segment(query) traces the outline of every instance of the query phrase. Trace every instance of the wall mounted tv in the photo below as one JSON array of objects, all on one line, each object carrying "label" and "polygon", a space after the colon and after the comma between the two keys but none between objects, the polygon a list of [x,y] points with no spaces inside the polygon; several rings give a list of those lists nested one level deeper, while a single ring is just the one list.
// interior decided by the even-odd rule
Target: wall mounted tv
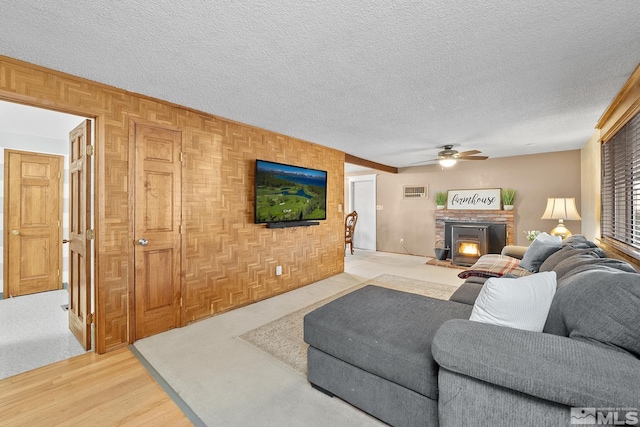
[{"label": "wall mounted tv", "polygon": [[319,170],[260,160],[257,160],[255,177],[255,223],[278,224],[317,225],[313,220],[326,220],[327,172]]}]

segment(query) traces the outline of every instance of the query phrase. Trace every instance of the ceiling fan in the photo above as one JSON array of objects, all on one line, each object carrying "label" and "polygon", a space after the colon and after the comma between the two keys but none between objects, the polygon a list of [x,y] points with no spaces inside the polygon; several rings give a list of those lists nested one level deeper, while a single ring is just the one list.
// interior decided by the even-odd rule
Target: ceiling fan
[{"label": "ceiling fan", "polygon": [[438,161],[441,166],[446,167],[450,167],[454,165],[459,160],[484,160],[488,159],[488,156],[476,156],[482,151],[475,150],[471,150],[462,152],[452,149],[453,145],[446,145],[438,147],[444,149],[438,153],[438,158],[419,162],[413,164],[424,163],[434,161]]}]

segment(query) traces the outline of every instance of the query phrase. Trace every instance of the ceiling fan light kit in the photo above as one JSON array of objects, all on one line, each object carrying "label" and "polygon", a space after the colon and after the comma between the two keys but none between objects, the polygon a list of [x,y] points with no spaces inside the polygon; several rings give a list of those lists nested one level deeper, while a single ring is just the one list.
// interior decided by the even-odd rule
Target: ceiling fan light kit
[{"label": "ceiling fan light kit", "polygon": [[443,167],[450,167],[456,164],[458,160],[486,160],[489,156],[476,156],[482,151],[475,150],[471,150],[463,152],[459,152],[456,150],[452,149],[453,145],[446,145],[439,147],[444,149],[438,153],[438,158],[415,163],[414,164],[426,163],[436,161]]},{"label": "ceiling fan light kit", "polygon": [[443,167],[450,167],[456,164],[457,162],[457,160],[453,158],[444,158],[439,160],[439,164]]}]

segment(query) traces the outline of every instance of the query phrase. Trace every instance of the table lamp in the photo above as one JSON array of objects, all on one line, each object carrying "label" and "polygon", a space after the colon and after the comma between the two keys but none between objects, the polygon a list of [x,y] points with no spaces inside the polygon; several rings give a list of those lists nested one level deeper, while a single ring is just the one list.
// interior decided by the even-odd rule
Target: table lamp
[{"label": "table lamp", "polygon": [[571,231],[568,230],[564,224],[564,220],[582,220],[577,210],[575,202],[575,198],[547,198],[547,205],[545,211],[540,219],[557,219],[559,222],[557,226],[549,232],[551,235],[560,236],[564,239],[572,235]]}]

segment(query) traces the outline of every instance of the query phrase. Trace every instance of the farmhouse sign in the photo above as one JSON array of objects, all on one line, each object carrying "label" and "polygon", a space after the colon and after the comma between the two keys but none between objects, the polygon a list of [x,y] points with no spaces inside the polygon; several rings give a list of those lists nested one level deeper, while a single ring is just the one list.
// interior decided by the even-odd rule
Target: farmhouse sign
[{"label": "farmhouse sign", "polygon": [[456,209],[461,210],[465,209],[472,210],[501,210],[501,189],[497,188],[498,189],[482,189],[460,190],[449,190],[447,200],[448,204],[447,209]]}]

